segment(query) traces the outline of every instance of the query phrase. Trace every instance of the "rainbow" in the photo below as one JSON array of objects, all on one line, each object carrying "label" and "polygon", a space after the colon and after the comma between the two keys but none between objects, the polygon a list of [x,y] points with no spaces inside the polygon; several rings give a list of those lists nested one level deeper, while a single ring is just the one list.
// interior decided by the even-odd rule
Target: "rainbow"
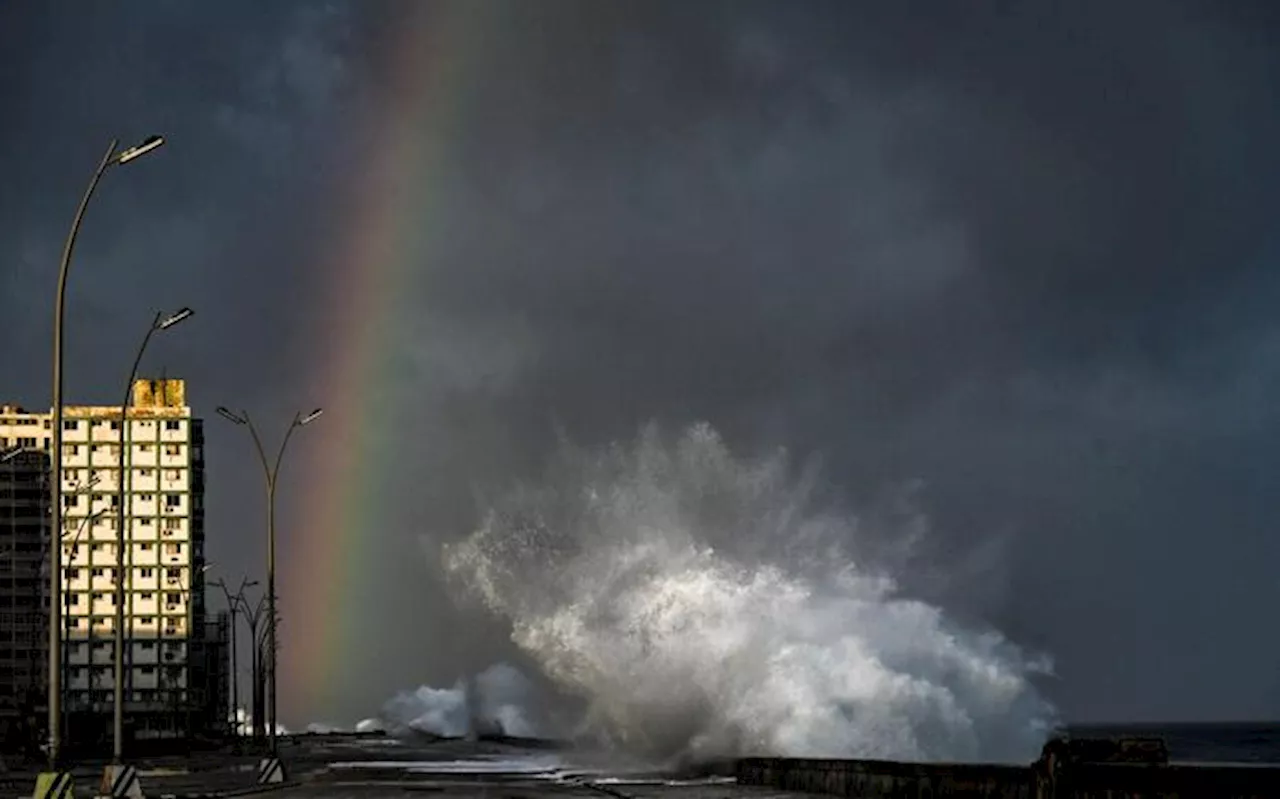
[{"label": "rainbow", "polygon": [[375,480],[383,474],[374,465],[391,449],[396,410],[393,399],[377,394],[388,381],[394,328],[409,310],[401,302],[411,284],[431,265],[430,236],[425,234],[432,206],[433,177],[456,143],[466,80],[486,4],[415,2],[406,15],[391,21],[383,73],[392,77],[379,112],[363,122],[361,156],[365,158],[346,197],[349,204],[327,267],[329,311],[323,317],[325,344],[318,349],[330,356],[314,367],[318,378],[311,390],[327,412],[317,435],[319,456],[309,463],[304,485],[320,487],[296,500],[298,554],[281,562],[279,593],[289,623],[281,625],[280,719],[308,720],[335,707],[339,687],[356,678],[350,643],[367,603],[360,602],[361,589],[378,578],[366,557],[367,542],[385,528],[379,515],[386,502]]}]

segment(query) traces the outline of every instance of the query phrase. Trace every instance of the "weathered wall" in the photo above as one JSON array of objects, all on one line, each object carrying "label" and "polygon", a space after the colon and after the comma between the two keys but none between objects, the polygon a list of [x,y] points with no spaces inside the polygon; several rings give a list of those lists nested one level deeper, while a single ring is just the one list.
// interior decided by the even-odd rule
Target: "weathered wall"
[{"label": "weathered wall", "polygon": [[736,776],[740,783],[794,791],[856,797],[882,797],[886,799],[938,799],[942,797],[982,797],[1020,799],[1150,799],[1157,797],[1232,799],[1275,799],[1280,796],[1280,767],[1212,767],[1111,763],[1074,763],[1060,769],[1053,777],[1036,767],[948,764],[912,764],[884,761],[753,758],[738,761]]},{"label": "weathered wall", "polygon": [[1031,769],[1025,767],[959,764],[919,764],[863,760],[824,760],[753,758],[738,761],[737,780],[743,784],[768,786],[786,790],[860,797],[885,797],[889,799],[935,797],[988,797],[992,799],[1035,799],[1035,780]]}]

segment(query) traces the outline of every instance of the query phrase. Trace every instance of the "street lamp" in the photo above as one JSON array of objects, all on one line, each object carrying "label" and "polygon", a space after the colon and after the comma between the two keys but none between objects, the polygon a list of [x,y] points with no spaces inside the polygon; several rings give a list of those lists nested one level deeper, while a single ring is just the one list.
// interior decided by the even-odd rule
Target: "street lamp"
[{"label": "street lamp", "polygon": [[239,605],[245,602],[244,591],[248,588],[258,585],[258,581],[242,578],[239,586],[233,594],[223,579],[213,580],[212,585],[220,588],[224,594],[230,614],[231,630],[231,680],[232,702],[231,719],[233,734],[236,738],[238,747],[239,737],[239,722],[238,713],[239,709],[237,635],[238,635],[237,618],[240,609]]},{"label": "street lamp", "polygon": [[271,655],[268,674],[269,708],[269,739],[270,751],[274,755],[276,751],[277,703],[276,661],[277,645],[277,619],[275,581],[275,499],[278,473],[287,444],[295,430],[318,419],[323,414],[323,409],[317,408],[306,414],[296,413],[284,436],[273,467],[269,464],[259,436],[248,413],[244,411],[237,414],[219,405],[217,413],[235,424],[248,427],[264,472],[267,495],[267,602],[269,646]]},{"label": "street lamp", "polygon": [[247,597],[240,596],[241,608],[250,632],[251,656],[250,668],[251,686],[251,720],[253,737],[257,740],[259,727],[264,723],[262,708],[260,662],[259,625],[265,605],[266,595],[263,594],[251,609]]},{"label": "street lamp", "polygon": [[[133,148],[117,153],[118,140],[113,139],[90,181],[78,207],[65,243],[60,263],[55,302],[53,352],[52,356],[51,489],[56,494],[61,491],[61,460],[63,401],[64,314],[68,273],[76,238],[89,202],[98,184],[108,168],[127,163],[161,146],[165,140],[159,136],[150,136]],[[49,644],[48,671],[48,763],[51,771],[56,771],[61,746],[61,626],[59,602],[51,602],[48,634]],[[49,574],[51,597],[57,597],[60,590],[61,570],[59,547],[51,547],[51,558]],[[51,529],[61,530],[61,507],[60,498],[52,502]]]},{"label": "street lamp", "polygon": [[[131,368],[120,409],[120,443],[117,467],[117,491],[119,496],[117,522],[116,549],[116,568],[117,576],[115,596],[114,661],[113,763],[120,764],[123,756],[124,660],[125,588],[124,571],[126,567],[124,553],[127,537],[125,533],[126,505],[130,497],[128,488],[132,471],[132,458],[125,459],[131,444],[131,425],[128,415],[133,387],[142,358],[153,335],[157,332],[167,330],[193,315],[193,310],[185,307],[170,315],[158,311],[141,341]],[[160,145],[144,143],[141,147],[153,148]],[[132,557],[128,566],[132,570]]]},{"label": "street lamp", "polygon": [[118,164],[124,164],[158,148],[164,144],[164,140],[162,136],[156,135],[152,135],[143,140],[139,145],[129,148],[119,154],[114,161]]}]

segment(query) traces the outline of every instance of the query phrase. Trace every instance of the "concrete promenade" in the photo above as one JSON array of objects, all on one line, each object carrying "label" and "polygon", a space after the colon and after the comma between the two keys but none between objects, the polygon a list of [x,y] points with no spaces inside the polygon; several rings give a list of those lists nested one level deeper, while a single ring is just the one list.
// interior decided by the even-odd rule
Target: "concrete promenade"
[{"label": "concrete promenade", "polygon": [[[818,794],[859,797],[987,797],[991,799],[1119,799],[1168,796],[1255,799],[1280,797],[1280,769],[1273,767],[1192,766],[1169,763],[1162,745],[1150,752],[1150,741],[1078,741],[1047,746],[1044,758],[1029,766],[1000,766],[976,764],[911,764],[879,761],[749,758],[677,777],[609,753],[593,753],[530,741],[400,740],[384,736],[320,735],[281,738],[279,753],[287,771],[282,785],[259,785],[259,755],[210,752],[193,755],[133,759],[143,791],[147,799],[211,799],[258,794],[293,799],[376,799],[433,793],[445,798],[481,796],[499,799],[536,799],[572,796],[619,799],[789,799]],[[97,795],[103,764],[86,762],[74,769],[76,799]],[[35,770],[9,772],[0,797],[31,797]]]},{"label": "concrete promenade", "polygon": [[[636,763],[621,763],[615,758],[517,743],[446,740],[401,741],[393,738],[333,735],[282,738],[278,752],[286,768],[286,785],[257,786],[257,767],[261,756],[211,752],[186,757],[174,756],[132,759],[147,799],[191,799],[253,795],[290,797],[356,797],[421,796],[423,792],[449,797],[489,796],[506,799],[576,796],[621,799],[641,799],[659,796],[681,799],[731,799],[738,796],[766,799],[786,799],[805,795],[771,788],[739,786],[731,776],[672,779]],[[97,795],[103,763],[85,763],[73,769],[76,798]],[[30,797],[35,783],[35,770],[11,770],[0,798]]]}]

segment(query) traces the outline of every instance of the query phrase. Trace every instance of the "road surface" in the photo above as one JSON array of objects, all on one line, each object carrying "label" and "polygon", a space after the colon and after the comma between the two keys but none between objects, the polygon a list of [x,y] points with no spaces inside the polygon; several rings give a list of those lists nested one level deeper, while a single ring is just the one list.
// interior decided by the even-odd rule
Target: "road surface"
[{"label": "road surface", "polygon": [[[280,753],[290,785],[256,795],[281,799],[409,799],[479,797],[490,799],[565,799],[575,797],[592,799],[790,799],[804,795],[738,785],[729,777],[674,777],[616,756],[512,743],[460,741],[404,741],[389,737],[303,736],[281,741]],[[192,797],[253,788],[258,757],[204,754],[188,758],[164,758],[135,762],[147,798]],[[100,766],[84,764],[75,769],[77,799],[93,797],[99,784]],[[30,797],[35,775],[14,775],[13,789],[0,795],[7,797]]]}]

